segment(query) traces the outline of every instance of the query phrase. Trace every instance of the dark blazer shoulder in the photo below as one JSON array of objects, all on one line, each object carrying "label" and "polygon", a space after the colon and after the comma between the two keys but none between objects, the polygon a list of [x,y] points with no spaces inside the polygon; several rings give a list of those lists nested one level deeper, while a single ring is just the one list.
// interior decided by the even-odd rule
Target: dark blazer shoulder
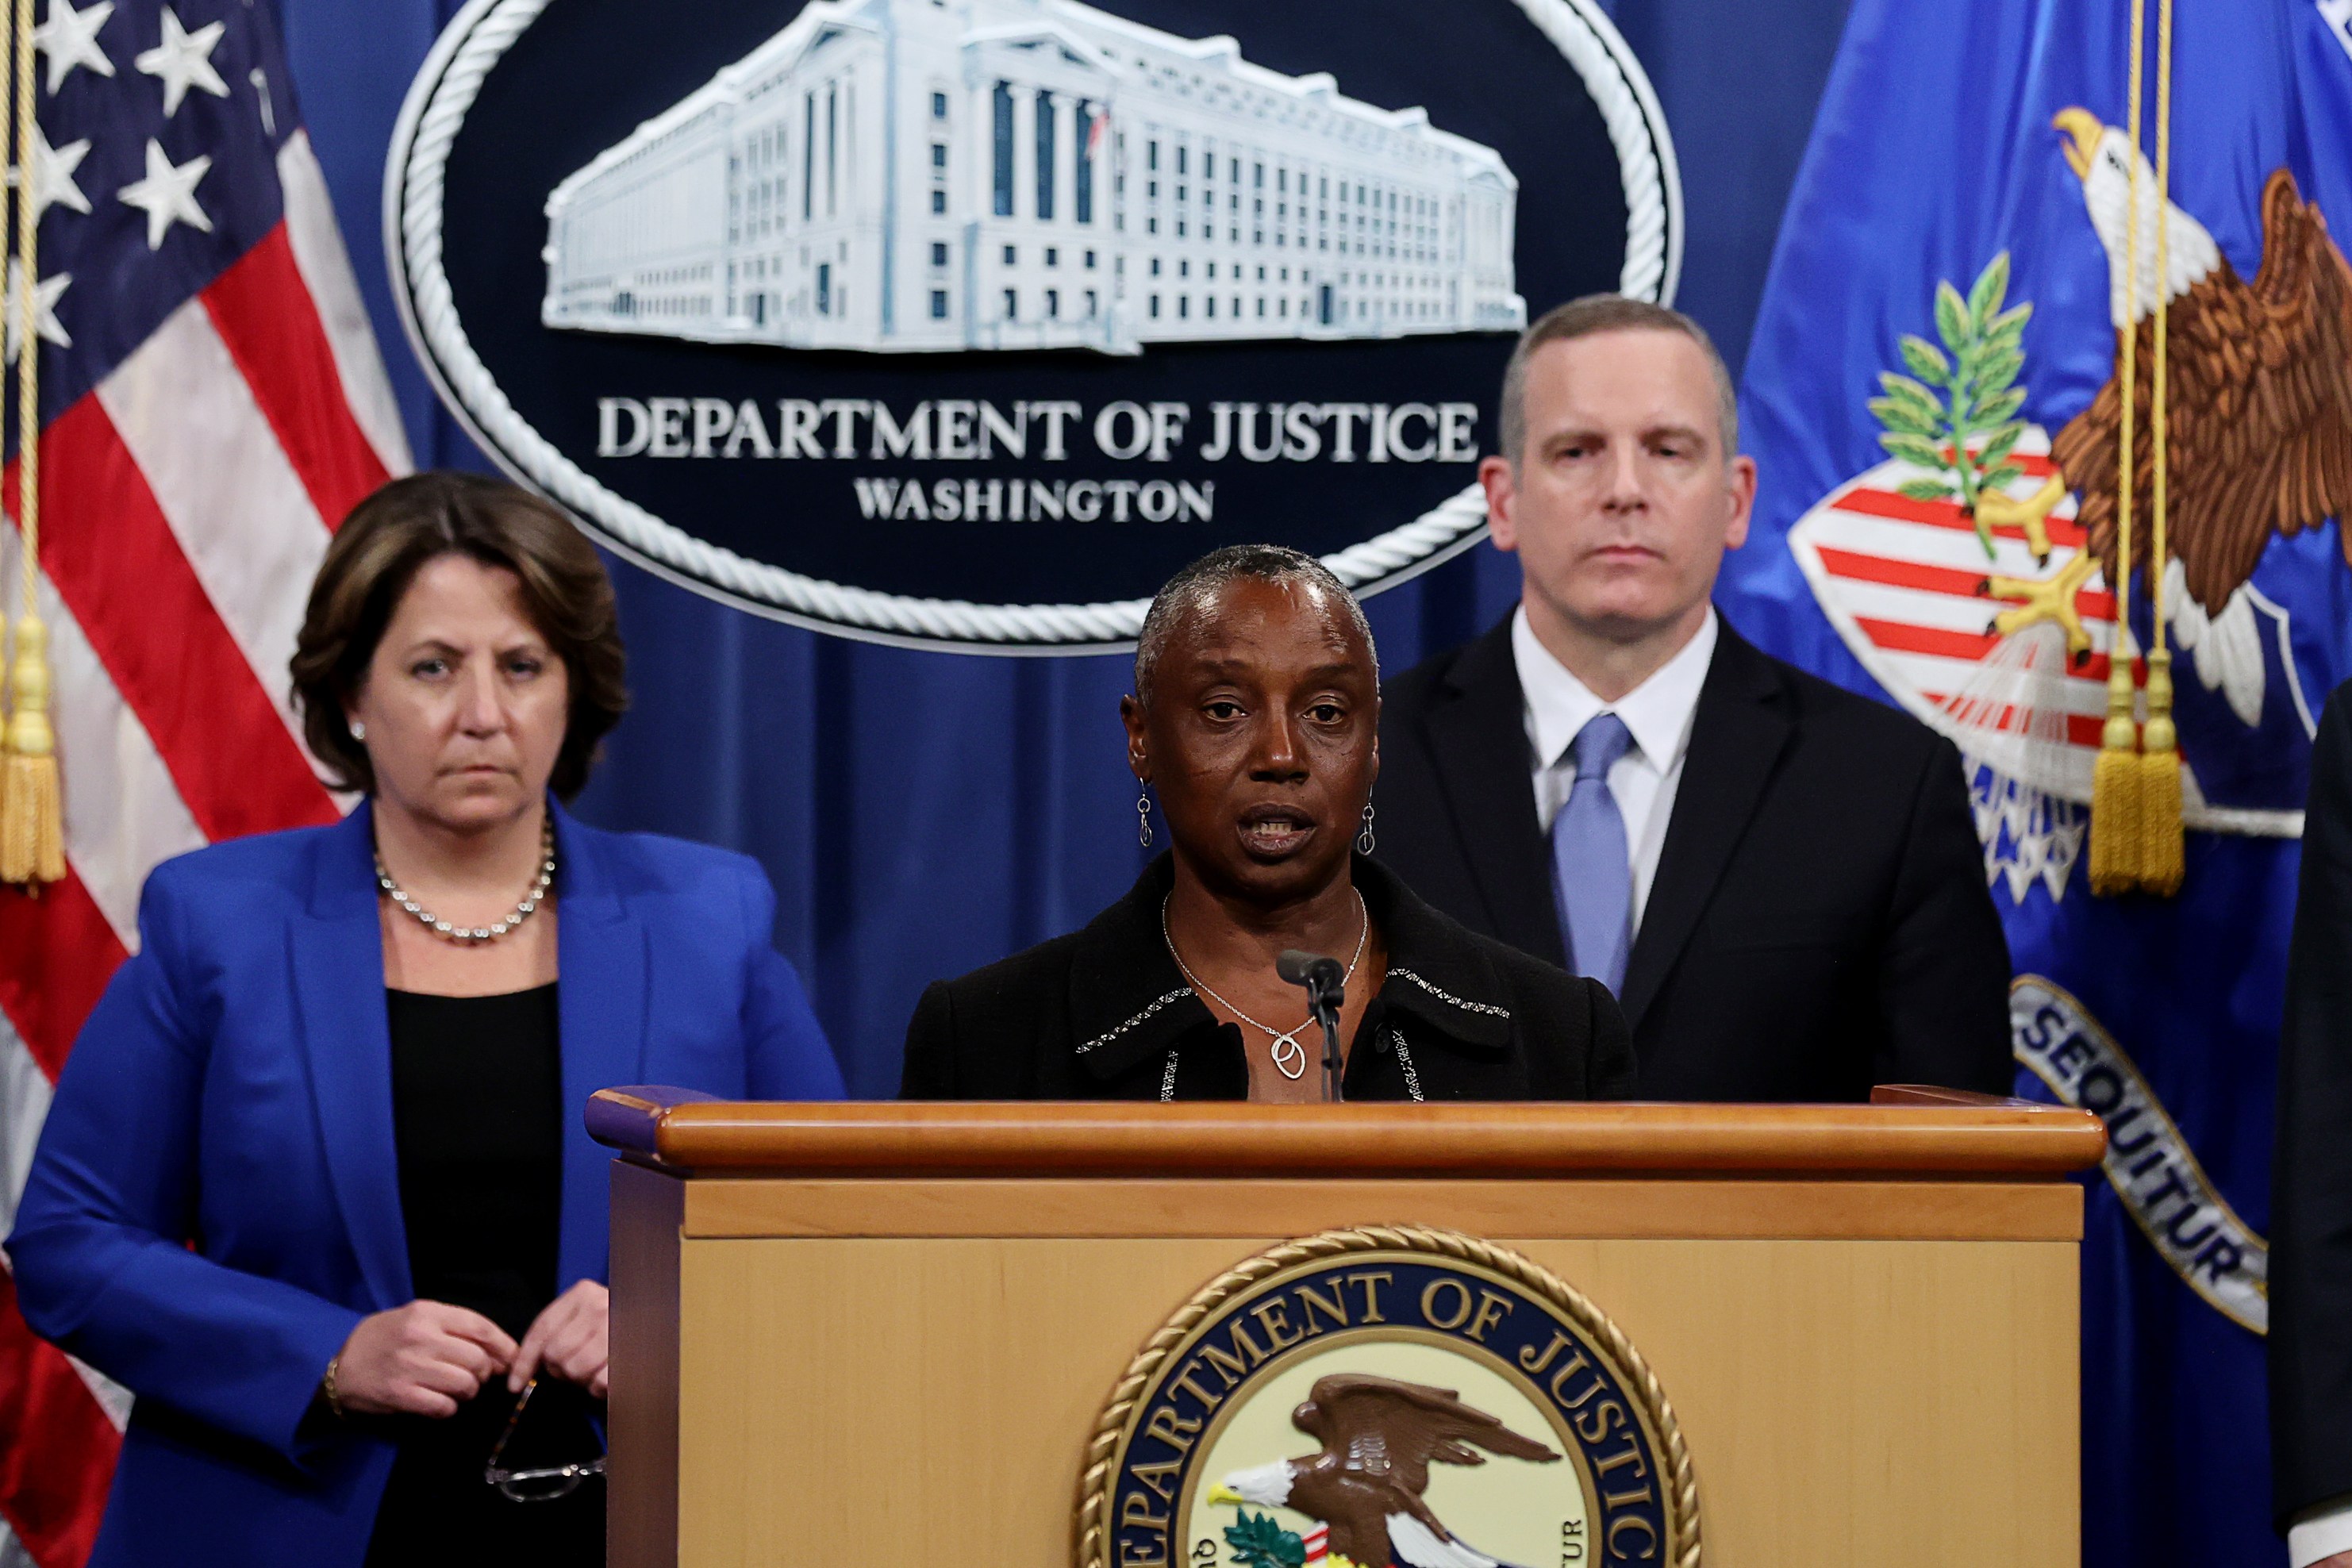
[{"label": "dark blazer shoulder", "polygon": [[1752,680],[1777,686],[1801,736],[1845,747],[1856,747],[1879,759],[1913,759],[1922,763],[1950,743],[1927,724],[1895,706],[1850,690],[1755,647],[1722,620],[1718,658]]},{"label": "dark blazer shoulder", "polygon": [[1510,645],[1512,616],[1507,616],[1497,625],[1470,641],[1437,653],[1382,682],[1383,713],[1417,714],[1467,688],[1507,678],[1517,700],[1517,673]]},{"label": "dark blazer shoulder", "polygon": [[904,1100],[1029,1098],[1039,1092],[1046,1060],[1059,1057],[1071,1044],[1069,996],[1072,973],[1082,944],[1104,917],[1087,927],[1049,940],[960,976],[934,981],[924,991],[908,1023],[903,1048],[900,1095]]},{"label": "dark blazer shoulder", "polygon": [[[1600,981],[1574,973],[1471,928],[1427,902],[1391,872],[1368,866],[1366,875],[1383,880],[1382,899],[1391,934],[1389,994],[1410,1005],[1413,997],[1394,991],[1399,980],[1442,1004],[1448,1020],[1458,1027],[1467,1013],[1473,1036],[1487,1028],[1518,1058],[1525,1079],[1518,1092],[1532,1100],[1629,1098],[1636,1082],[1630,1029],[1615,999]],[[1427,963],[1428,975],[1413,966]]]},{"label": "dark blazer shoulder", "polygon": [[1608,994],[1600,981],[1570,973],[1530,955],[1514,946],[1470,930],[1440,911],[1432,912],[1452,928],[1452,934],[1492,966],[1507,992],[1524,1012],[1549,1017],[1582,1016],[1588,1012],[1592,993]]},{"label": "dark blazer shoulder", "polygon": [[1636,1090],[1637,1076],[1630,1027],[1615,997],[1600,980],[1573,973],[1504,942],[1464,929],[1461,936],[1493,964],[1518,1014],[1515,1033],[1535,1072],[1544,1070],[1538,1058],[1554,1044],[1571,1046],[1557,1066],[1570,1076],[1569,1090],[1580,1097],[1598,1100],[1631,1098]]},{"label": "dark blazer shoulder", "polygon": [[951,999],[960,1030],[992,1032],[1058,1008],[1051,1005],[1065,994],[1077,952],[1094,924],[1055,938],[957,977],[938,981],[929,989]]}]

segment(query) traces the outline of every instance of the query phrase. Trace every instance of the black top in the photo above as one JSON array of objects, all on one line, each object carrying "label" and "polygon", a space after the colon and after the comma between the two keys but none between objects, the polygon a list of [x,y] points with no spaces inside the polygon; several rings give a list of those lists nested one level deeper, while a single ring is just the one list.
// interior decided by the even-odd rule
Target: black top
[{"label": "black top", "polygon": [[[1960,761],[1953,743],[1907,714],[1842,689],[1762,653],[1723,623],[1695,712],[1691,742],[1620,999],[1633,1032],[1643,1098],[1687,1100],[1864,1100],[1874,1083],[1905,1081],[2006,1094],[2015,1081],[2008,1022],[2009,952],[1989,888]],[[1395,678],[1384,686],[1378,807],[1381,858],[1433,904],[1471,928],[1558,965],[1565,963],[1548,843],[1538,825],[1520,687],[1507,620],[1480,639]]]},{"label": "black top", "polygon": [[[556,1293],[562,1123],[557,986],[500,995],[454,997],[387,991],[399,1187],[415,1298],[467,1307],[494,1321],[519,1342]],[[514,1404],[500,1375],[449,1419],[404,1418],[391,1424],[400,1448],[370,1542],[370,1568],[529,1563],[602,1563],[604,1489],[593,1479],[559,1502],[512,1503],[483,1481],[483,1468]],[[586,1418],[592,1402],[573,1385],[543,1379],[507,1457],[507,1464],[558,1464],[594,1456],[598,1444]]]},{"label": "black top", "polygon": [[415,1297],[466,1306],[491,1319],[518,1341],[554,1294],[561,1186],[562,1110],[557,987],[553,984],[509,994],[461,997],[387,992],[400,1194]]},{"label": "black top", "polygon": [[2280,1526],[2319,1505],[2352,1501],[2352,685],[2332,694],[2316,731],[2303,839],[2299,890],[2289,954],[2276,1096],[2277,1118],[2272,1190],[2268,1359],[2274,1514]]},{"label": "black top", "polygon": [[[901,1097],[942,1100],[1243,1100],[1248,1096],[1248,1067],[1239,1026],[1220,1023],[1180,973],[1164,941],[1160,912],[1173,881],[1173,858],[1163,853],[1124,897],[1082,930],[925,992],[908,1029]],[[1353,861],[1354,882],[1386,942],[1389,969],[1350,1045],[1342,1094],[1349,1100],[1511,1100],[1624,1098],[1633,1090],[1633,1064],[1625,1025],[1606,989],[1472,933],[1425,904],[1392,875],[1359,855]]]}]

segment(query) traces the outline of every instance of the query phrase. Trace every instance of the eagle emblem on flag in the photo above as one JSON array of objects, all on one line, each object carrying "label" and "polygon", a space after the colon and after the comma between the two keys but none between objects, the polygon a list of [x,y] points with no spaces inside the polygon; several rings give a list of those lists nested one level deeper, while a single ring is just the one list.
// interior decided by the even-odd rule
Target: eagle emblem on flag
[{"label": "eagle emblem on flag", "polygon": [[[1966,290],[1946,279],[1931,302],[1936,341],[1906,333],[1871,405],[1888,459],[1825,497],[1790,531],[1790,550],[1845,643],[1891,695],[1956,741],[1970,768],[1990,875],[2008,877],[2013,897],[2038,879],[2058,897],[2084,846],[2115,656],[2139,644],[2117,636],[2117,555],[2126,348],[2140,368],[2133,387],[2136,505],[2144,529],[2158,488],[2153,450],[2155,320],[2160,301],[2169,317],[2167,458],[2169,545],[2151,585],[2144,549],[2131,567],[2197,678],[2183,686],[2182,820],[2210,831],[2292,832],[2294,814],[2232,803],[2227,783],[2280,700],[2307,739],[2316,710],[2289,651],[2290,615],[2252,582],[2270,542],[2315,529],[2352,503],[2352,267],[2286,168],[2270,174],[2260,202],[2264,248],[2252,282],[2241,277],[2206,226],[2175,202],[2158,200],[2156,174],[2125,132],[2073,106],[2052,121],[2106,263],[2118,370],[2055,435],[2020,418],[2032,302],[2009,303],[2010,253],[1996,255]],[[2134,189],[2142,208],[2132,244]]]}]

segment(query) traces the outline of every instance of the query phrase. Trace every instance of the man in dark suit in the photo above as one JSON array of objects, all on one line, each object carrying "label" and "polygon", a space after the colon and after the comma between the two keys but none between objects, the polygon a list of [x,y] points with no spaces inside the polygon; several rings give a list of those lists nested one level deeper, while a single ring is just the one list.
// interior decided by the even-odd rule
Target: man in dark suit
[{"label": "man in dark suit", "polygon": [[1385,689],[1377,805],[1380,854],[1423,899],[1473,928],[1608,983],[1633,1026],[1643,1095],[1680,1100],[1853,1100],[1890,1080],[2006,1093],[2012,1079],[2007,1015],[2008,959],[1954,746],[1907,715],[1832,687],[1754,648],[1717,616],[1709,598],[1724,551],[1744,542],[1757,479],[1753,460],[1737,454],[1737,407],[1727,370],[1701,328],[1680,313],[1612,295],[1562,305],[1528,331],[1506,372],[1501,453],[1481,464],[1495,543],[1522,558],[1523,602],[1494,632],[1392,679]]},{"label": "man in dark suit", "polygon": [[2331,696],[2317,731],[2305,820],[2278,1075],[2270,1263],[2271,1321],[2267,1339],[2275,1520],[2286,1531],[2294,1568],[2352,1568],[2352,1143],[2344,1134],[2352,1122],[2352,684]]}]

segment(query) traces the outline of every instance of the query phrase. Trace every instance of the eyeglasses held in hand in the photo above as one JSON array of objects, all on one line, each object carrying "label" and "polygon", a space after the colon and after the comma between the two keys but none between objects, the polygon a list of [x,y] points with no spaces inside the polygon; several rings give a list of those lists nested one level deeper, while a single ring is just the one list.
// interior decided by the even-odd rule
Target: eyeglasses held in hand
[{"label": "eyeglasses held in hand", "polygon": [[606,1458],[601,1455],[592,1461],[546,1468],[509,1470],[500,1462],[540,1381],[535,1374],[520,1392],[507,1422],[486,1463],[484,1480],[509,1500],[525,1503],[554,1500],[572,1493],[587,1478],[605,1474]]}]

